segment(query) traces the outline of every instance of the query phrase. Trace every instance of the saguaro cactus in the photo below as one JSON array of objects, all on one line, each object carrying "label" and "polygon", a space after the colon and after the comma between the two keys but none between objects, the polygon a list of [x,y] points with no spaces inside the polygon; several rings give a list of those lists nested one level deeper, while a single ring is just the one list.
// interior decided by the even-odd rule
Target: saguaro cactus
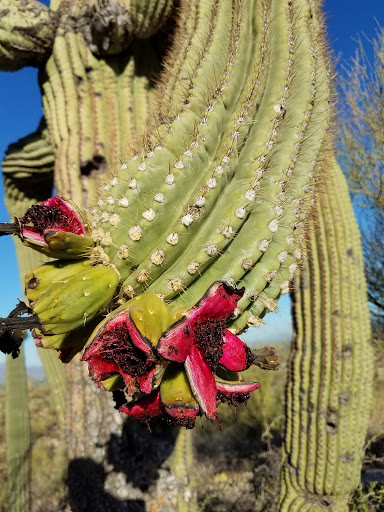
[{"label": "saguaro cactus", "polygon": [[[43,346],[61,349],[64,358],[81,349],[96,324],[108,313],[107,319],[97,326],[85,355],[94,378],[110,388],[123,387],[118,399],[129,398],[121,410],[146,419],[173,405],[161,389],[179,393],[183,418],[201,411],[214,419],[217,398],[227,400],[234,383],[221,383],[218,367],[229,354],[228,346],[235,347],[236,358],[223,366],[238,372],[251,363],[234,333],[259,324],[263,315],[276,309],[279,296],[287,292],[301,262],[306,220],[320,175],[330,115],[329,69],[317,3],[310,0],[201,0],[174,2],[54,2],[48,11],[30,2],[32,16],[25,21],[23,4],[15,0],[0,21],[5,29],[0,47],[2,66],[12,70],[28,62],[39,66],[45,118],[55,159],[55,186],[58,193],[88,208],[89,222],[57,197],[27,211],[12,228],[26,244],[59,258],[80,257],[80,261],[61,262],[38,268],[26,281],[33,321],[40,321],[39,337]],[[73,429],[77,434],[70,443],[71,455],[102,462],[108,433],[107,421],[99,428],[107,406],[101,393],[98,397],[99,408],[75,364],[70,365],[69,414],[92,417],[92,424]],[[122,357],[111,358],[108,344],[117,325],[131,341],[127,367],[115,369]],[[161,301],[166,301],[175,322],[162,334],[147,315],[161,310]],[[133,313],[136,295],[152,297],[141,318]],[[50,20],[36,51],[29,52],[31,39]],[[7,33],[11,18],[19,38],[16,44]],[[223,322],[234,309],[233,296],[239,299],[227,332]],[[219,307],[205,319],[204,312],[216,300]],[[210,408],[202,391],[204,387],[211,390]],[[171,378],[175,362],[185,366]],[[140,360],[140,375],[131,369]],[[188,351],[178,343],[184,336]],[[168,18],[168,30],[161,29]],[[208,290],[203,302],[198,300]]]},{"label": "saguaro cactus", "polygon": [[8,510],[15,512],[23,510],[28,510],[30,501],[29,488],[29,477],[30,467],[29,462],[31,445],[30,440],[29,417],[28,406],[27,383],[24,366],[24,358],[22,353],[20,357],[15,361],[8,355],[6,366],[7,377],[8,375],[6,390],[6,428],[7,450],[8,478]]},{"label": "saguaro cactus", "polygon": [[372,398],[373,360],[370,338],[369,317],[359,232],[354,217],[345,180],[336,162],[332,159],[323,170],[327,177],[326,190],[319,193],[309,225],[306,246],[306,257],[302,274],[295,286],[293,307],[295,334],[290,360],[286,410],[287,414],[280,511],[311,510],[315,511],[332,510],[337,512],[348,511],[348,495],[358,484],[364,443]]}]

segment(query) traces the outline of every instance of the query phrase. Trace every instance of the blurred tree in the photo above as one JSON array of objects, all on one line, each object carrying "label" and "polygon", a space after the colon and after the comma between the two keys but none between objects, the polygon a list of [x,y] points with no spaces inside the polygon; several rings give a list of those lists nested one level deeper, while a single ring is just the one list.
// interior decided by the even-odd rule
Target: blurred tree
[{"label": "blurred tree", "polygon": [[372,42],[373,60],[369,59],[361,40],[355,57],[341,80],[341,86],[345,96],[340,112],[341,130],[340,158],[342,167],[347,177],[355,205],[359,207],[360,224],[368,288],[368,295],[371,307],[374,330],[382,331],[384,324],[384,30],[379,30],[376,39]]}]

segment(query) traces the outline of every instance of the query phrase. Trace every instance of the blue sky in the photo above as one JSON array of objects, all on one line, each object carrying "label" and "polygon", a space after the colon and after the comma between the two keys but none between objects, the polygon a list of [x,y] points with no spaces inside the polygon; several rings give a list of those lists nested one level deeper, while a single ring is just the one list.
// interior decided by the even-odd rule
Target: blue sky
[{"label": "blue sky", "polygon": [[[0,89],[2,96],[2,104],[0,122],[0,160],[2,160],[6,148],[11,143],[35,130],[39,122],[42,112],[39,90],[37,83],[37,73],[35,69],[27,68],[15,73],[0,72]],[[354,54],[357,45],[355,40],[359,34],[364,40],[373,38],[379,25],[384,26],[384,2],[377,0],[325,0],[324,6],[328,28],[328,35],[331,47],[339,63],[337,69],[341,69],[340,65],[349,61]],[[0,316],[6,316],[17,303],[16,297],[22,297],[13,242],[10,237],[1,237],[0,242],[1,260],[5,267],[3,275],[0,296]],[[247,338],[260,344],[280,340],[284,341],[290,338],[291,334],[290,303],[286,296],[280,300],[278,313],[268,315],[265,319],[266,325],[250,333]],[[31,340],[26,343],[27,365],[33,365],[40,364],[38,356]],[[0,221],[9,220],[4,204],[4,193],[1,181],[0,186]],[[369,43],[366,47],[370,56]],[[0,363],[4,360],[0,355]]]}]

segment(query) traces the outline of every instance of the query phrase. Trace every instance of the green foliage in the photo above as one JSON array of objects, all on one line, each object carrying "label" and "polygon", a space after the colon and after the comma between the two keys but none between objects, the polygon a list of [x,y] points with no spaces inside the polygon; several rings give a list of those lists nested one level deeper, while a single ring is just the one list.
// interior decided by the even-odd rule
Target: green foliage
[{"label": "green foliage", "polygon": [[367,485],[360,484],[358,488],[352,493],[349,503],[349,512],[376,512],[384,509],[384,484],[379,482],[373,482]]}]

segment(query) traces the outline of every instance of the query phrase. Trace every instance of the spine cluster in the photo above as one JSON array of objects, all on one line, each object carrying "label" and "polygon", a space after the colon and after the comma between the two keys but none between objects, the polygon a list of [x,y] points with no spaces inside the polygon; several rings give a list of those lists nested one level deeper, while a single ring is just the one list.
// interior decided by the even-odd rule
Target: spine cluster
[{"label": "spine cluster", "polygon": [[168,57],[153,110],[156,114],[147,129],[143,150],[134,154],[107,182],[93,213],[93,236],[104,261],[116,265],[122,279],[121,300],[148,290],[173,303],[174,308],[194,303],[214,280],[223,279],[246,288],[247,293],[239,303],[233,327],[239,331],[250,325],[257,325],[265,312],[276,310],[278,296],[289,291],[289,283],[296,273],[306,217],[314,191],[318,159],[329,121],[329,77],[321,35],[312,3],[307,1],[228,1],[217,2],[192,2],[187,13],[181,10],[173,49]]}]

